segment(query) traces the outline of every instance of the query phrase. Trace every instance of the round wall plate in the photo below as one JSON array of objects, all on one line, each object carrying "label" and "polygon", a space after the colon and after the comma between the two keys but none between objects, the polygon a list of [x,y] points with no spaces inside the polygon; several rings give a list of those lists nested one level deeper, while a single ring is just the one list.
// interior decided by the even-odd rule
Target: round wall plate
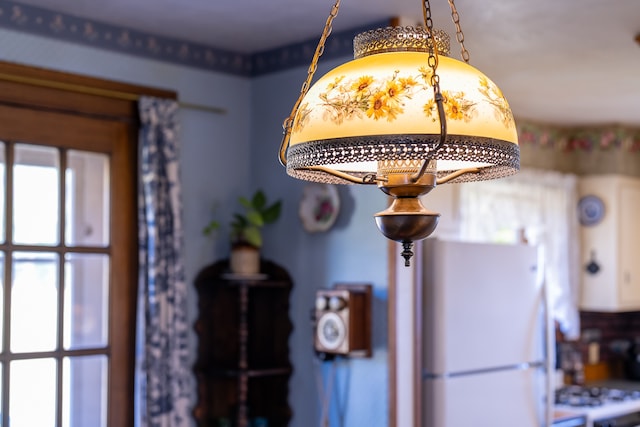
[{"label": "round wall plate", "polygon": [[330,229],[336,221],[339,211],[340,205],[340,201],[337,189],[334,185],[313,183],[305,186],[299,208],[299,216],[306,231],[313,233],[326,231]]},{"label": "round wall plate", "polygon": [[588,195],[580,198],[578,205],[578,210],[580,223],[584,226],[592,226],[598,224],[602,219],[604,217],[605,209],[604,203],[600,197],[593,195]]}]

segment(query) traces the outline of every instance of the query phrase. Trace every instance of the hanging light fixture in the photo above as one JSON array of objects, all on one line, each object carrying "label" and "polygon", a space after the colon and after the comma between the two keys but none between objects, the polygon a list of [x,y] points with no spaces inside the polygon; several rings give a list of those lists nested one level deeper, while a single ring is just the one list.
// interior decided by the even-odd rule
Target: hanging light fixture
[{"label": "hanging light fixture", "polygon": [[390,207],[374,215],[377,226],[386,237],[403,244],[404,265],[409,265],[413,242],[428,237],[436,227],[440,215],[425,208],[419,198],[439,184],[493,179],[515,174],[519,169],[519,150],[515,124],[511,110],[500,89],[487,77],[468,63],[469,57],[454,0],[448,0],[461,49],[462,62],[448,57],[449,39],[446,33],[434,30],[429,0],[422,0],[424,27],[390,27],[361,33],[354,38],[354,60],[337,67],[323,76],[311,87],[311,82],[341,1],[336,0],[327,20],[299,96],[283,125],[284,133],[279,156],[289,175],[301,179],[323,183],[342,184],[348,183],[376,185],[393,199]]}]

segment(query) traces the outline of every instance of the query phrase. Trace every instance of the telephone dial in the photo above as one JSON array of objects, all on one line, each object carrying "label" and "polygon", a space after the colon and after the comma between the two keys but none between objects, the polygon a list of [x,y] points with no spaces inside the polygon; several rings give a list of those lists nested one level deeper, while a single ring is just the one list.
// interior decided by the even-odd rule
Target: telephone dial
[{"label": "telephone dial", "polygon": [[317,290],[314,313],[314,347],[317,352],[335,355],[341,355],[353,357],[371,357],[371,284],[337,284],[334,289]]}]

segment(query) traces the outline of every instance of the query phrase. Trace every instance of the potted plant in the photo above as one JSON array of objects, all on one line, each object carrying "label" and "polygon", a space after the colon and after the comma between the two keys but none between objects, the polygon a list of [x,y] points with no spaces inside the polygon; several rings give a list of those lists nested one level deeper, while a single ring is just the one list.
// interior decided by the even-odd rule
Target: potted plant
[{"label": "potted plant", "polygon": [[[230,266],[232,273],[242,275],[250,275],[259,273],[260,259],[260,250],[263,244],[262,229],[265,225],[273,223],[280,217],[282,203],[280,199],[273,203],[269,204],[263,190],[257,190],[251,198],[239,197],[238,201],[245,211],[241,213],[235,213],[230,224],[230,241],[231,245]],[[214,220],[203,229],[204,235],[210,235],[219,228],[219,223]]]}]

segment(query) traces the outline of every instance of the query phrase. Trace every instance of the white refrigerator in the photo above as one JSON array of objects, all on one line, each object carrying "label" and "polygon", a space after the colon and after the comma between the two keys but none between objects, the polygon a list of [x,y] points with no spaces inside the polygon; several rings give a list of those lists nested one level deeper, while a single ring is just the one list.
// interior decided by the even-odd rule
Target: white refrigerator
[{"label": "white refrigerator", "polygon": [[537,427],[550,425],[551,387],[549,383],[550,343],[543,281],[536,248],[531,246],[484,244],[427,239],[423,246],[422,334],[422,427]]}]

